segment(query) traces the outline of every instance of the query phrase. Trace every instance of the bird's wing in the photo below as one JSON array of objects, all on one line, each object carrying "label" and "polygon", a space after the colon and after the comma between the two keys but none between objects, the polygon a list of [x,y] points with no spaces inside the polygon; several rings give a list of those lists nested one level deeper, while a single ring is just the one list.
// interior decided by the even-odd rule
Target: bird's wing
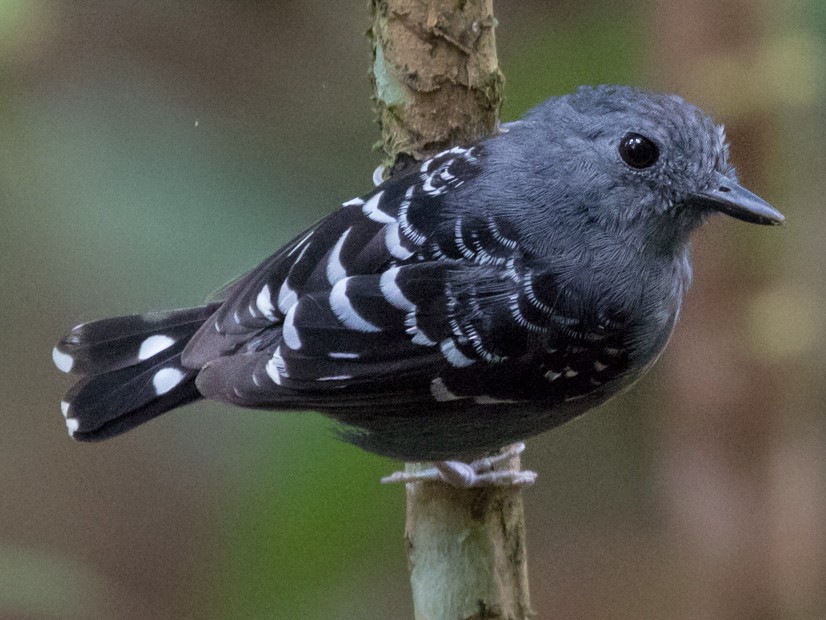
[{"label": "bird's wing", "polygon": [[344,203],[341,208],[305,231],[246,275],[228,284],[214,297],[223,303],[190,341],[183,354],[183,363],[196,370],[224,356],[267,350],[271,352],[281,338],[289,312],[303,299],[305,305],[340,291],[345,277],[378,275],[397,265],[425,262],[428,257],[424,250],[443,218],[441,213],[446,195],[478,175],[478,146],[470,149],[455,148],[440,154],[424,163],[417,169],[391,179],[364,196]]},{"label": "bird's wing", "polygon": [[452,260],[439,260],[392,266],[381,273],[346,276],[329,288],[299,295],[278,327],[254,337],[239,352],[213,360],[202,369],[196,382],[204,396],[249,407],[312,408],[342,412],[377,407],[387,412],[422,405],[451,407],[461,401],[492,405],[541,400],[551,405],[586,395],[607,382],[619,378],[627,369],[627,358],[618,346],[617,334],[610,331],[598,333],[570,321],[567,302],[551,308],[545,295],[535,289],[532,271],[511,263],[503,266]]},{"label": "bird's wing", "polygon": [[418,169],[391,179],[364,196],[344,203],[341,208],[302,233],[252,271],[223,288],[216,297],[224,303],[189,343],[183,355],[184,364],[193,368],[199,368],[218,357],[236,352],[251,338],[261,333],[272,338],[271,332],[282,325],[290,309],[302,296],[330,291],[335,284],[346,276],[380,273],[389,266],[422,259],[419,253],[439,223],[445,195],[464,184],[479,172],[472,150],[455,148],[445,152],[424,163]]},{"label": "bird's wing", "polygon": [[235,354],[218,358],[205,366],[198,378],[199,389],[208,397],[248,406],[333,408],[383,404],[396,405],[432,400],[431,383],[444,367],[454,363],[465,365],[471,361],[452,346],[447,280],[460,271],[476,271],[471,267],[444,261],[404,265],[390,268],[379,274],[345,276],[330,288],[299,295],[277,328],[259,337],[260,341]]},{"label": "bird's wing", "polygon": [[[332,408],[387,403],[445,402],[487,393],[485,367],[494,366],[514,353],[522,354],[531,337],[529,327],[513,323],[513,295],[519,296],[519,249],[507,222],[490,215],[445,213],[446,200],[479,173],[482,148],[451,149],[422,164],[419,169],[386,182],[362,198],[349,201],[222,292],[224,304],[200,329],[183,352],[184,365],[201,371],[197,382],[203,395],[247,406],[276,407],[296,406]],[[510,357],[512,373],[497,372],[501,389],[510,394],[520,390],[522,365]]]},{"label": "bird's wing", "polygon": [[308,230],[223,292],[226,300],[191,340],[182,354],[184,366],[199,370],[198,387],[205,396],[251,407],[303,407],[328,409],[444,403],[466,399],[505,402],[566,397],[570,389],[549,387],[559,376],[574,375],[571,356],[565,347],[547,369],[535,356],[547,353],[556,339],[575,343],[551,281],[535,287],[537,274],[524,264],[521,249],[507,221],[493,214],[450,210],[446,197],[454,199],[456,190],[479,174],[479,146],[472,149],[452,149],[422,164],[419,170],[386,182],[362,198],[353,200]]}]

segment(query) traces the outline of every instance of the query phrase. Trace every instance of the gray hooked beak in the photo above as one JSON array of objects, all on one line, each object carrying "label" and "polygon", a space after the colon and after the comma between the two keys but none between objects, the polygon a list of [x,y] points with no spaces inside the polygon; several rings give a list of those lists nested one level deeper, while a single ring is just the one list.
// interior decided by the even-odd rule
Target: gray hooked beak
[{"label": "gray hooked beak", "polygon": [[690,200],[692,204],[721,212],[744,221],[764,225],[779,225],[784,223],[785,217],[764,200],[719,172],[715,176],[713,189],[691,195]]}]

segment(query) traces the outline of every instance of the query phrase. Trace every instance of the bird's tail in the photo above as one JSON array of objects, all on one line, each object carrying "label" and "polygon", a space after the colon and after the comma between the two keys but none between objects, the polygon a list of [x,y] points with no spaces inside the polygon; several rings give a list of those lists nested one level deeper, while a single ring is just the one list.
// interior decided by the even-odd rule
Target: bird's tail
[{"label": "bird's tail", "polygon": [[62,372],[84,375],[68,392],[61,405],[70,436],[82,441],[98,441],[118,435],[168,411],[201,398],[194,381],[198,371],[184,366],[180,360],[183,349],[199,328],[221,304],[210,304],[204,306],[167,312],[111,318],[78,325],[67,334],[53,350],[53,361]]}]

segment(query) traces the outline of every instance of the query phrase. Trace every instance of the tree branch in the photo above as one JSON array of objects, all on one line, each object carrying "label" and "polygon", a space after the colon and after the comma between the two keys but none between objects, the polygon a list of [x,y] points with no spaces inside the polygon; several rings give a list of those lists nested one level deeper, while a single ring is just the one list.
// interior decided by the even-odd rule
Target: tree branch
[{"label": "tree branch", "polygon": [[[492,0],[372,0],[372,26],[369,33],[373,44],[372,76],[377,117],[382,133],[381,145],[388,164],[395,172],[453,146],[469,144],[496,132],[503,84],[496,54]],[[525,620],[531,617],[529,597],[522,491],[514,487],[459,490],[440,483],[425,482],[407,485],[407,521],[405,530],[416,620]],[[519,470],[520,462],[518,455],[502,466]],[[406,471],[416,471],[428,464],[407,464]]]},{"label": "tree branch", "polygon": [[[494,487],[471,489],[457,489],[435,481],[407,484],[407,521],[405,531],[416,620],[526,620],[532,616],[529,597],[524,518],[521,490],[516,487]],[[504,466],[518,471],[521,465],[517,456]],[[413,471],[426,466],[422,464],[407,464],[406,471]]]},{"label": "tree branch", "polygon": [[496,23],[492,10],[492,0],[373,0],[371,36],[373,44],[373,61],[372,74],[377,115],[382,132],[382,147],[391,164],[400,156],[417,160],[425,159],[450,146],[468,144],[496,131],[504,78],[498,68],[494,32]]}]

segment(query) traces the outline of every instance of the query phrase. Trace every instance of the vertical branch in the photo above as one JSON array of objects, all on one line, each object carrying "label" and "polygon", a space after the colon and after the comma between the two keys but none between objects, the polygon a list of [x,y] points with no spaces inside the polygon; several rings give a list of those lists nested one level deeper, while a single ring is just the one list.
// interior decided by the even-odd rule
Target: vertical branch
[{"label": "vertical branch", "polygon": [[499,70],[495,44],[492,0],[373,0],[371,36],[373,47],[372,75],[376,110],[382,133],[382,149],[392,163],[399,155],[405,159],[422,160],[452,146],[471,143],[495,132],[500,108],[503,77]]},{"label": "vertical branch", "polygon": [[[416,620],[526,620],[532,616],[529,597],[524,518],[521,490],[515,487],[493,487],[462,490],[434,482],[407,484],[407,519],[405,531]],[[520,464],[518,456],[505,466],[519,471]],[[406,471],[415,471],[425,465],[408,463]]]},{"label": "vertical branch", "polygon": [[[492,0],[373,0],[371,36],[373,47],[372,75],[377,116],[381,127],[383,153],[396,171],[458,144],[468,144],[496,132],[503,81],[496,54]],[[523,506],[519,488],[455,489],[442,484],[426,482],[407,485],[407,521],[405,530],[416,620],[525,620],[531,616],[529,597]],[[519,456],[503,466],[519,470]],[[427,464],[407,464],[407,471],[415,471]]]}]

